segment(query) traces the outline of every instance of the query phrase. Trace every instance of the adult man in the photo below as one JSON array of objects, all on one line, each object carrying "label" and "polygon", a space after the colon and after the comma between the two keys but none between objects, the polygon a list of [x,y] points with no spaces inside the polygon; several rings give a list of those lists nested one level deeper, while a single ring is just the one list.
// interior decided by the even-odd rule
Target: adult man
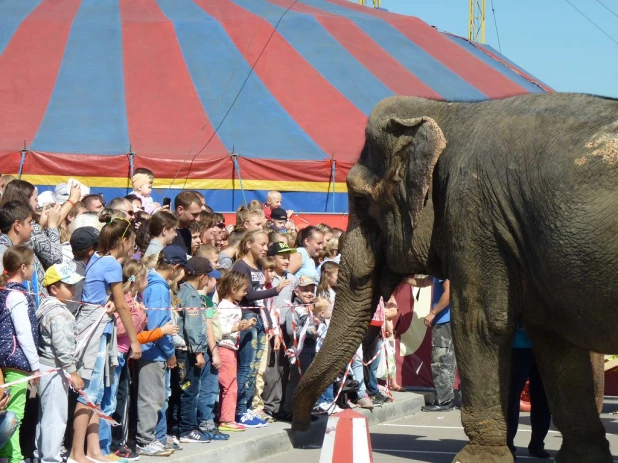
[{"label": "adult man", "polygon": [[92,194],[85,196],[82,200],[86,208],[90,212],[100,212],[105,206],[103,198],[100,194]]},{"label": "adult man", "polygon": [[202,204],[198,195],[190,191],[185,191],[176,196],[174,203],[174,213],[178,220],[177,236],[172,243],[179,246],[184,249],[187,254],[191,254],[191,247],[192,235],[190,227],[194,222],[199,221],[199,217],[202,210]]},{"label": "adult man", "polygon": [[124,197],[120,197],[113,199],[109,202],[108,207],[116,211],[124,213],[126,220],[132,220],[135,214],[132,202]]},{"label": "adult man", "polygon": [[422,407],[422,411],[430,412],[449,411],[455,408],[453,387],[456,369],[456,362],[450,322],[450,307],[449,303],[450,293],[450,280],[443,280],[432,277],[419,278],[409,277],[407,283],[416,287],[426,287],[432,284],[432,308],[429,314],[425,317],[424,322],[427,327],[432,326],[432,353],[431,364],[433,381],[436,392],[436,399],[433,404]]}]

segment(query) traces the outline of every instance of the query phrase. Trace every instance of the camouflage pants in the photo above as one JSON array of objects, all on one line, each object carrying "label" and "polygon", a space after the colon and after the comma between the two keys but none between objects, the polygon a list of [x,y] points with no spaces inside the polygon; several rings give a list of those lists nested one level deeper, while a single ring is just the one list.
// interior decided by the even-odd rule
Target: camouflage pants
[{"label": "camouflage pants", "polygon": [[453,388],[456,370],[456,362],[450,322],[438,324],[433,327],[432,334],[432,345],[431,366],[434,385],[436,391],[437,401],[440,405],[454,399],[454,392]]}]

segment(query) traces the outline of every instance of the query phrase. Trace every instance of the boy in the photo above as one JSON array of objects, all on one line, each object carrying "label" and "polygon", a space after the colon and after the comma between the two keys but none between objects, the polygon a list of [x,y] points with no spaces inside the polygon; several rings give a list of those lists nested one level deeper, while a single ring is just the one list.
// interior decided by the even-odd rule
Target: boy
[{"label": "boy", "polygon": [[[301,372],[306,372],[315,357],[315,350],[317,335],[316,320],[312,313],[314,296],[317,285],[314,279],[303,274],[296,282],[294,293],[296,297],[292,309],[286,314],[286,330],[288,335],[292,340],[288,348],[294,351],[294,356],[290,358],[291,367],[291,374],[286,387],[286,394],[281,421],[292,421],[292,410],[293,394],[300,380]],[[296,338],[296,346],[293,344]]]},{"label": "boy", "polygon": [[191,237],[191,247],[189,255],[194,255],[195,253],[201,245],[200,230],[200,226],[199,222],[194,222],[190,225]]},{"label": "boy", "polygon": [[[93,227],[87,226],[76,229],[72,234],[70,240],[71,249],[73,254],[73,260],[71,264],[74,270],[78,275],[85,276],[87,265],[95,252],[98,245],[99,231]],[[67,306],[72,313],[75,313],[79,308],[82,296],[83,284],[83,280],[76,284],[75,293],[73,300],[68,302]]]},{"label": "boy", "polygon": [[[142,356],[137,363],[138,389],[137,408],[138,412],[137,427],[137,453],[141,455],[156,456],[169,456],[174,451],[164,447],[164,445],[156,435],[157,430],[164,438],[167,427],[166,418],[168,391],[166,385],[167,368],[175,368],[177,363],[174,346],[171,337],[166,335],[162,339],[142,345]],[[177,280],[188,265],[184,249],[175,245],[167,245],[161,252],[155,268],[148,273],[148,285],[142,294],[143,302],[147,310],[148,319],[146,330],[151,330],[164,325],[171,320],[171,309],[170,282]]]},{"label": "boy", "polygon": [[[195,254],[197,256],[202,257],[208,259],[213,268],[214,269],[219,270],[218,259],[219,254],[216,246],[201,244]],[[216,291],[216,283],[215,287],[210,291],[206,293],[211,299],[215,308],[219,301],[218,295]],[[204,291],[200,291],[201,294]]]},{"label": "boy", "polygon": [[297,252],[294,248],[289,248],[285,242],[274,242],[269,245],[267,255],[273,259],[275,266],[273,278],[271,285],[276,288],[282,279],[289,279],[292,284],[285,286],[282,290],[273,300],[271,305],[273,322],[279,324],[278,330],[279,336],[272,337],[270,341],[270,356],[264,376],[265,387],[262,396],[264,400],[264,412],[273,417],[278,415],[281,410],[281,405],[285,400],[284,396],[289,375],[289,362],[285,354],[285,349],[281,348],[282,337],[286,346],[292,346],[291,341],[285,330],[285,324],[286,316],[290,309],[296,278],[288,272],[291,254]]},{"label": "boy", "polygon": [[204,352],[206,352],[208,335],[214,339],[214,333],[208,333],[206,324],[201,312],[202,300],[198,291],[203,289],[207,286],[210,272],[215,277],[221,275],[214,271],[208,259],[201,257],[193,257],[187,262],[190,268],[186,273],[186,280],[180,287],[178,294],[180,302],[180,307],[186,309],[179,312],[179,326],[186,344],[186,348],[176,348],[176,355],[178,363],[179,384],[180,388],[179,425],[180,442],[187,443],[206,443],[211,441],[210,437],[199,430],[197,421],[198,401],[202,383],[209,372],[205,369],[206,363]]},{"label": "boy", "polygon": [[[28,244],[31,238],[33,217],[32,210],[28,207],[18,202],[11,201],[3,205],[0,209],[0,230],[2,233],[0,236],[0,273],[4,271],[2,260],[5,251],[11,246],[21,244]],[[45,270],[35,252],[34,258],[35,274],[30,282],[28,282],[27,288],[34,293],[35,301],[38,307],[39,301],[39,293],[47,295],[46,289],[44,287],[44,280]]]},{"label": "boy", "polygon": [[281,208],[275,208],[271,210],[270,220],[271,222],[271,226],[270,228],[279,232],[285,234],[287,230],[286,225],[288,218],[287,214],[285,210]]},{"label": "boy", "polygon": [[134,172],[132,179],[133,192],[131,193],[141,200],[141,206],[146,213],[152,214],[161,207],[159,203],[155,203],[151,197],[152,189],[155,177],[153,172],[149,169],[145,168],[137,168]]},{"label": "boy", "polygon": [[76,348],[75,327],[75,318],[63,301],[73,299],[75,295],[75,285],[84,279],[67,264],[54,264],[45,272],[44,285],[50,296],[44,297],[36,313],[39,329],[39,354],[41,374],[59,367],[57,372],[41,377],[37,387],[40,400],[39,421],[36,428],[36,446],[35,457],[42,461],[62,461],[61,450],[68,417],[68,397],[69,385],[65,373],[70,375],[72,387],[81,390],[84,386],[84,382],[77,372],[74,352]]}]

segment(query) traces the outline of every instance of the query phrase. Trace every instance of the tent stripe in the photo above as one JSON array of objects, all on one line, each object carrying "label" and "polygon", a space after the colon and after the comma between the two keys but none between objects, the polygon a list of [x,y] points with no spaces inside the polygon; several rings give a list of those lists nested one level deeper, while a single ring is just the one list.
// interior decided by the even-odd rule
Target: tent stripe
[{"label": "tent stripe", "polygon": [[[502,98],[508,95],[527,93],[524,88],[507,78],[491,67],[486,65],[476,57],[454,43],[442,34],[416,17],[407,17],[372,8],[368,8],[343,0],[326,0],[332,4],[341,5],[351,12],[360,12],[367,16],[379,17],[399,31],[446,66],[453,72],[475,87],[489,98]],[[470,99],[471,95],[468,95],[466,99]]]},{"label": "tent stripe", "polygon": [[[364,128],[367,122],[367,117],[333,87],[327,80],[305,61],[293,47],[285,41],[279,33],[275,32],[254,71],[260,78],[274,96],[307,134],[329,155],[349,159],[357,157],[362,145]],[[198,4],[210,15],[226,26],[226,31],[249,63],[254,63],[259,53],[263,50],[272,31],[272,27],[255,15],[233,3],[212,2],[211,0],[197,0]]]},{"label": "tent stripe", "polygon": [[486,95],[454,72],[424,49],[417,43],[388,23],[379,18],[351,10],[325,1],[301,0],[305,4],[312,5],[321,10],[337,15],[339,22],[343,18],[347,18],[352,21],[396,60],[423,82],[444,98],[451,100],[466,98],[471,99],[487,99]]},{"label": "tent stripe", "polygon": [[[120,0],[121,9],[124,53],[125,83],[127,102],[128,127],[133,150],[138,155],[165,157],[176,155],[183,159],[189,155],[192,145],[203,146],[214,130],[201,104],[182,54],[173,25],[161,11],[155,0]],[[212,154],[227,155],[227,150],[216,135],[204,151],[205,155]]]},{"label": "tent stripe", "polygon": [[[31,144],[43,118],[56,81],[71,24],[79,6],[81,0],[68,0],[63,2],[31,2],[39,5],[21,24],[0,56],[0,103],[2,107],[0,114],[0,138],[4,146],[17,150],[22,149],[24,141]],[[4,33],[3,28],[8,27],[8,20],[13,17],[7,13],[7,4],[0,3],[0,35]],[[15,8],[28,2],[12,2]],[[54,17],[56,21],[48,21],[48,17]]]},{"label": "tent stripe", "polygon": [[[367,69],[388,87],[394,94],[405,95],[414,95],[436,99],[443,99],[441,95],[432,89],[404,67],[351,20],[324,13],[321,9],[301,3],[297,3],[292,7],[295,12],[313,15],[318,22]],[[293,0],[269,0],[269,2],[284,7],[289,6]]]},{"label": "tent stripe", "polygon": [[42,0],[34,1],[28,1],[24,0],[17,2],[8,2],[0,3],[0,55],[2,54],[9,43],[22,23],[40,4]]},{"label": "tent stripe", "polygon": [[[360,63],[312,17],[307,17],[291,10],[285,16],[279,25],[278,30],[285,39],[291,45],[319,72],[359,109],[368,116],[377,102],[394,94],[381,82]],[[263,0],[230,0],[255,14],[263,17],[274,26],[287,10]],[[311,40],[306,39],[311,36]]]},{"label": "tent stripe", "polygon": [[83,0],[72,25],[56,84],[43,120],[32,144],[33,150],[39,148],[55,152],[117,154],[128,151],[129,145],[125,100],[121,25],[119,7],[116,2],[101,2],[97,0]]},{"label": "tent stripe", "polygon": [[524,88],[528,93],[544,93],[543,89],[521,76],[512,71],[503,64],[484,53],[464,38],[448,34],[444,34],[452,41],[463,48],[500,73]]},{"label": "tent stripe", "polygon": [[[227,110],[231,107],[229,115],[217,133],[227,149],[248,157],[258,157],[267,156],[274,159],[321,159],[327,155],[302,130],[267,89],[254,72],[243,87],[242,86],[251,68],[229,37],[220,23],[190,0],[158,0],[159,5],[166,16],[173,22],[183,55],[203,107],[215,127],[222,121]],[[231,105],[238,94],[237,104]]]}]

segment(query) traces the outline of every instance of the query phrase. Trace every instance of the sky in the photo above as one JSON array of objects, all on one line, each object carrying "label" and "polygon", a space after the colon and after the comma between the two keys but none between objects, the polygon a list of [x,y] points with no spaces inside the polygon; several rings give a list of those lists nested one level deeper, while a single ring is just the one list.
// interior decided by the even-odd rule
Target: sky
[{"label": "sky", "polygon": [[[502,54],[557,91],[564,92],[580,92],[604,95],[618,98],[618,43],[615,43],[570,5],[569,1],[618,42],[618,0],[492,0],[486,0],[486,43],[499,51],[498,35]],[[381,0],[381,6],[392,12],[418,17],[427,23],[438,28],[464,37],[468,36],[469,0]],[[497,35],[492,8],[492,1],[498,30]],[[372,4],[371,0],[367,0],[368,5]],[[614,12],[608,11],[604,5]]]}]

